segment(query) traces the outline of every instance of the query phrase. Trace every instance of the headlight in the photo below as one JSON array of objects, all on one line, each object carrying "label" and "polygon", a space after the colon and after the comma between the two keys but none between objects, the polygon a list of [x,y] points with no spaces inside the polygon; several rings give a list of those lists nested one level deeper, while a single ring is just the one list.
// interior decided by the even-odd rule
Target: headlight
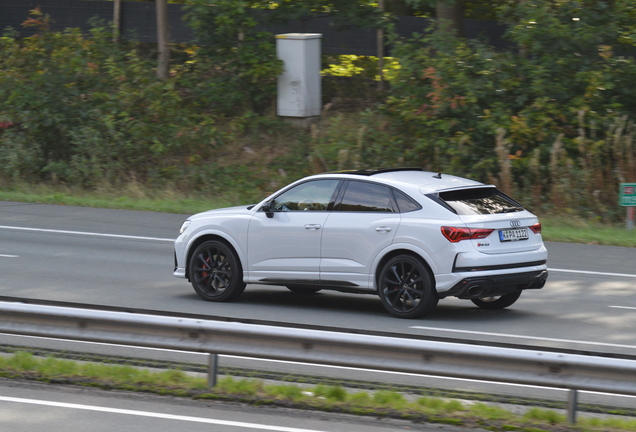
[{"label": "headlight", "polygon": [[187,229],[191,222],[190,220],[185,220],[187,221],[184,221],[180,228],[179,233],[181,235]]}]

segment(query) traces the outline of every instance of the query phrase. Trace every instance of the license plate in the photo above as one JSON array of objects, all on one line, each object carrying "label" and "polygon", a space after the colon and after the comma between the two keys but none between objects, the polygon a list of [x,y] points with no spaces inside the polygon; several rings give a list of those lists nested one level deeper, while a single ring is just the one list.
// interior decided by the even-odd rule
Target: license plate
[{"label": "license plate", "polygon": [[515,241],[526,240],[529,238],[528,233],[528,228],[517,228],[519,229],[499,230],[499,237],[501,242]]}]

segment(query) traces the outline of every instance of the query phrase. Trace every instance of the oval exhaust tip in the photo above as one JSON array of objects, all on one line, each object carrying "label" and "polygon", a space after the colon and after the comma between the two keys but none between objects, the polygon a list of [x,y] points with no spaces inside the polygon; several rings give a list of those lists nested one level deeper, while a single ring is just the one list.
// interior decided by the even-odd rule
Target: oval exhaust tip
[{"label": "oval exhaust tip", "polygon": [[470,287],[467,291],[468,295],[472,297],[481,297],[483,292],[483,288],[481,286],[477,285],[476,286]]}]

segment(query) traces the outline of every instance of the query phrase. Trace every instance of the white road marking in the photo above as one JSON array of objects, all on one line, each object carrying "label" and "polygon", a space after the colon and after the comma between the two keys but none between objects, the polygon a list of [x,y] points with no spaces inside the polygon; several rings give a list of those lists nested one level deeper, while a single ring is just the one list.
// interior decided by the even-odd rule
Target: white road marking
[{"label": "white road marking", "polygon": [[[0,400],[81,409],[170,419],[235,426],[277,431],[302,432],[321,432],[304,429],[290,428],[242,423],[183,416],[176,416],[164,414],[137,411],[69,404],[4,397],[0,396]],[[633,350],[636,346],[584,341],[571,340],[482,332],[463,330],[457,330],[417,326],[413,326],[409,328],[462,333],[547,341],[586,344],[600,346],[629,348]],[[171,242],[175,239],[98,233],[9,226],[0,226],[0,229],[16,230],[102,237]],[[327,368],[355,370],[388,374],[420,376],[428,375],[387,371],[363,369],[358,368],[275,360],[223,355],[220,357],[249,359],[270,362],[316,366]],[[629,274],[549,268],[549,271],[582,274],[636,278],[636,274]],[[454,380],[477,382],[486,382],[488,381],[431,376],[433,377]],[[173,350],[153,348],[141,348],[151,350],[183,352]],[[527,385],[498,383],[504,385],[527,387],[537,387]],[[636,307],[608,306],[613,308],[632,309],[636,310]],[[0,257],[15,258],[19,255],[0,255]],[[95,344],[121,346],[114,344],[95,343]],[[596,392],[585,392],[590,393],[605,394]],[[195,354],[208,355],[199,353],[191,353]]]},{"label": "white road marking", "polygon": [[578,270],[561,269],[549,268],[548,271],[561,272],[571,273],[586,274],[592,275],[609,276],[614,276],[623,277],[636,278],[636,274],[611,273],[605,272],[586,271]]},{"label": "white road marking", "polygon": [[[38,228],[7,226],[0,226],[0,229],[37,232],[78,235],[91,236],[128,239],[157,241],[168,242],[173,242],[176,240],[172,238],[166,238],[150,237],[100,233],[90,232],[84,232],[65,230],[46,229]],[[596,275],[625,277],[636,278],[636,274],[611,273],[605,272],[599,272],[576,270],[549,268],[548,271]]]},{"label": "white road marking", "polygon": [[39,232],[65,234],[91,236],[114,238],[118,238],[140,240],[144,240],[168,242],[174,242],[176,239],[166,238],[148,237],[113,234],[98,233],[90,232],[83,232],[63,230],[46,229],[36,228],[19,227],[9,226],[0,226],[0,229],[23,231]]},{"label": "white road marking", "polygon": [[465,330],[461,330],[440,328],[417,326],[408,327],[414,329],[429,330],[445,332],[451,332],[487,336],[492,336],[519,339],[524,339],[555,342],[564,343],[571,343],[593,345],[597,346],[614,347],[636,349],[636,346],[598,342],[571,340],[562,339],[517,335],[485,332]]},{"label": "white road marking", "polygon": [[70,403],[66,403],[50,401],[19,398],[0,396],[0,401],[29,404],[92,411],[155,418],[190,422],[211,424],[263,430],[286,432],[324,432],[324,431],[278,426],[232,421],[168,414],[134,410],[113,408]]}]

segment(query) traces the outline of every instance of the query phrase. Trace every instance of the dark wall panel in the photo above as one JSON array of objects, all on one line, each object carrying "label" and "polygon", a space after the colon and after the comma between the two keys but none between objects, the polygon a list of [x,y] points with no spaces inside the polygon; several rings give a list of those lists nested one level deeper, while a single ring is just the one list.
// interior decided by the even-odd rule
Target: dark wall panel
[{"label": "dark wall panel", "polygon": [[[89,20],[96,17],[107,23],[113,23],[113,1],[49,0],[0,0],[0,30],[11,26],[24,37],[34,34],[36,30],[20,26],[28,17],[30,10],[39,7],[42,12],[50,15],[55,22],[51,27],[55,30],[62,30],[69,27],[77,27],[86,33],[90,28]],[[121,32],[124,37],[130,38],[143,42],[156,42],[156,25],[155,6],[154,2],[124,2],[122,3],[121,18]],[[183,22],[183,17],[186,13],[179,4],[168,4],[168,14],[172,43],[187,43],[193,40],[192,30]]]},{"label": "dark wall panel", "polygon": [[[89,20],[95,16],[110,24],[113,19],[113,1],[52,0],[0,0],[0,28],[13,27],[24,37],[34,34],[35,30],[20,26],[28,17],[29,10],[39,6],[43,12],[48,14],[54,19],[53,30],[61,30],[68,27],[77,27],[86,32],[90,29]],[[322,34],[322,52],[328,54],[352,54],[373,56],[377,54],[376,31],[353,28],[343,29],[336,28],[328,16],[305,21],[302,25],[298,21],[282,26],[261,26],[261,29],[269,31],[275,34],[301,32]],[[122,1],[122,9],[121,32],[123,37],[143,42],[156,43],[155,2],[130,2]],[[464,20],[466,37],[483,39],[498,48],[506,48],[507,44],[501,39],[506,27],[494,21],[472,20]],[[168,11],[170,30],[170,41],[174,43],[188,43],[193,41],[195,35],[182,19],[187,13],[180,4],[168,4]],[[400,37],[410,39],[414,33],[422,34],[431,21],[427,19],[416,17],[399,17],[396,24],[396,30]],[[385,50],[388,56],[391,51]]]}]

